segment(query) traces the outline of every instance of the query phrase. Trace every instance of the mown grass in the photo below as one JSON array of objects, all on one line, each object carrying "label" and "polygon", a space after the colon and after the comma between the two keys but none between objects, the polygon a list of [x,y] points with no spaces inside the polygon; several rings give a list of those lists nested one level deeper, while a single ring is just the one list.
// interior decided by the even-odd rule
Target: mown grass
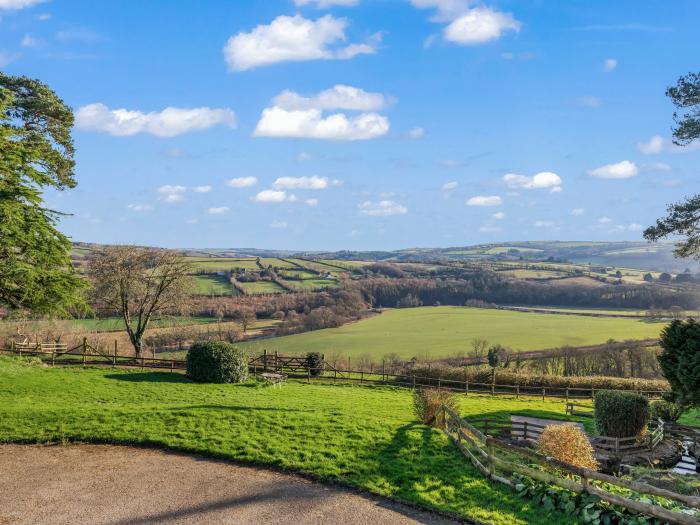
[{"label": "mown grass", "polygon": [[250,295],[258,294],[279,293],[283,293],[286,291],[273,281],[268,281],[260,280],[262,281],[246,282],[240,282],[238,283],[244,290],[246,294],[252,294]]},{"label": "mown grass", "polygon": [[207,295],[234,295],[238,293],[226,276],[215,274],[194,275],[195,286],[198,294]]},{"label": "mown grass", "polygon": [[436,358],[468,353],[472,339],[484,339],[493,344],[498,343],[515,350],[534,350],[568,345],[577,346],[602,343],[611,338],[618,340],[656,338],[665,324],[644,320],[621,318],[601,318],[586,316],[570,316],[524,312],[444,306],[388,310],[380,315],[358,322],[339,327],[248,343],[252,349],[262,351],[263,348],[287,354],[305,353],[315,351],[331,355],[381,357],[392,352],[402,357]]},{"label": "mown grass", "polygon": [[[388,387],[335,386],[291,381],[278,390],[251,383],[240,385],[206,385],[192,383],[179,374],[95,369],[46,368],[40,365],[29,366],[22,360],[0,357],[0,442],[66,442],[75,441],[154,445],[309,474],[327,480],[337,481],[429,508],[437,509],[499,525],[560,524],[573,523],[565,514],[543,512],[541,507],[524,500],[505,486],[491,485],[458,451],[440,431],[420,425],[412,415],[410,390]],[[563,419],[564,403],[478,397],[460,398],[460,411],[466,416],[504,417],[513,412]]]}]

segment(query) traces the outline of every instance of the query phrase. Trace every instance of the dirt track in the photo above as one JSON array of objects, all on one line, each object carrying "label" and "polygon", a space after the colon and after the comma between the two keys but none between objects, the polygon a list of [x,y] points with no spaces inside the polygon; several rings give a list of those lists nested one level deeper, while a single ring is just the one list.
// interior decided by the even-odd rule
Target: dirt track
[{"label": "dirt track", "polygon": [[257,523],[296,524],[302,523],[371,524],[455,523],[446,519],[383,500],[363,496],[341,488],[315,483],[296,476],[234,465],[229,463],[141,448],[94,445],[46,446],[0,445],[0,525],[31,524],[83,524],[138,525],[155,523],[176,524],[236,524]]}]

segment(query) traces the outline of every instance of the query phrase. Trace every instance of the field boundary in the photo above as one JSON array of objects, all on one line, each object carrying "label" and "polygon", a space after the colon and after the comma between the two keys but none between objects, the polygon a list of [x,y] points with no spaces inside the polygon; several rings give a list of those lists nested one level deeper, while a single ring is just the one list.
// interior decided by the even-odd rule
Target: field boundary
[{"label": "field boundary", "polygon": [[[478,394],[495,396],[524,397],[535,397],[559,399],[594,399],[596,391],[602,390],[593,388],[527,385],[508,385],[474,382],[466,378],[461,381],[451,379],[426,377],[413,374],[397,374],[386,371],[383,364],[382,369],[374,372],[336,368],[326,362],[319,368],[309,368],[304,363],[304,357],[265,353],[249,359],[249,369],[255,376],[259,373],[287,371],[290,377],[305,379],[309,382],[339,383],[372,384],[405,387],[413,389],[420,388],[435,388],[470,394]],[[23,343],[15,343],[8,349],[0,349],[0,353],[23,356],[32,356],[48,361],[53,365],[67,365],[126,367],[146,369],[166,370],[172,372],[186,370],[186,360],[166,359],[143,356],[139,357],[118,355],[116,343],[111,352],[100,352],[84,340],[81,344],[66,350],[64,346],[50,348],[47,344]],[[614,389],[618,391],[635,391],[651,399],[659,399],[663,394],[664,390],[626,390]]]}]

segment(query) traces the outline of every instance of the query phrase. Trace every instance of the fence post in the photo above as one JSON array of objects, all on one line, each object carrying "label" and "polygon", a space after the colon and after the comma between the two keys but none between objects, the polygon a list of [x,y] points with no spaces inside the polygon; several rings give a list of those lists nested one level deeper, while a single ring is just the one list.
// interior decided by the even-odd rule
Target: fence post
[{"label": "fence post", "polygon": [[117,367],[116,366],[117,356],[117,341],[115,338],[114,343],[113,362],[113,368]]},{"label": "fence post", "polygon": [[386,380],[385,375],[385,362],[383,358],[382,363],[382,381],[384,381]]},{"label": "fence post", "polygon": [[263,371],[266,372],[267,372],[267,351],[265,348],[263,351]]},{"label": "fence post", "polygon": [[594,400],[595,398],[595,390],[593,387],[591,390],[591,400]]},{"label": "fence post", "polygon": [[309,366],[307,369],[307,382],[310,383],[311,381],[311,370]]},{"label": "fence post", "polygon": [[566,401],[568,405],[569,399],[569,389],[567,386],[566,390],[566,394],[565,392],[566,397]]},{"label": "fence post", "polygon": [[545,401],[545,397],[546,393],[545,388],[544,386],[542,389],[542,401]]},{"label": "fence post", "polygon": [[56,353],[55,346],[52,352],[52,366],[55,366],[55,355]]},{"label": "fence post", "polygon": [[441,387],[441,376],[439,376],[438,379],[438,389],[442,388]]},{"label": "fence post", "polygon": [[416,377],[414,372],[413,377],[413,388],[415,391],[416,385]]},{"label": "fence post", "polygon": [[360,372],[361,375],[360,380],[360,384],[364,383],[363,382],[363,376],[364,372],[362,369]]},{"label": "fence post", "polygon": [[465,382],[465,395],[469,396],[468,395],[469,391],[469,383],[467,379]]},{"label": "fence post", "polygon": [[174,360],[171,360],[171,366],[170,370],[172,374],[174,371]]},{"label": "fence post", "polygon": [[83,337],[83,345],[82,343],[83,349],[83,367],[85,367],[86,363],[87,346],[86,337]]},{"label": "fence post", "polygon": [[524,439],[527,439],[528,429],[528,424],[527,420],[525,420],[523,426],[523,435]]},{"label": "fence post", "polygon": [[494,462],[495,451],[493,446],[490,442],[487,447],[488,448],[489,466],[489,477],[492,481],[493,480],[495,476],[495,460]]},{"label": "fence post", "polygon": [[519,397],[520,389],[519,390],[519,385],[520,384],[516,385],[516,399],[520,398]]}]

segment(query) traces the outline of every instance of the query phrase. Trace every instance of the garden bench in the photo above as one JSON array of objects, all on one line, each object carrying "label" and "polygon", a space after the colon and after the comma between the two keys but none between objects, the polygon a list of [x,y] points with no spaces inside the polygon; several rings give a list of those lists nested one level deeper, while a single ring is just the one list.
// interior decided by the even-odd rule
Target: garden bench
[{"label": "garden bench", "polygon": [[281,386],[283,382],[285,382],[287,378],[287,374],[273,373],[266,372],[258,375],[258,377],[266,383],[272,384],[274,386]]}]

